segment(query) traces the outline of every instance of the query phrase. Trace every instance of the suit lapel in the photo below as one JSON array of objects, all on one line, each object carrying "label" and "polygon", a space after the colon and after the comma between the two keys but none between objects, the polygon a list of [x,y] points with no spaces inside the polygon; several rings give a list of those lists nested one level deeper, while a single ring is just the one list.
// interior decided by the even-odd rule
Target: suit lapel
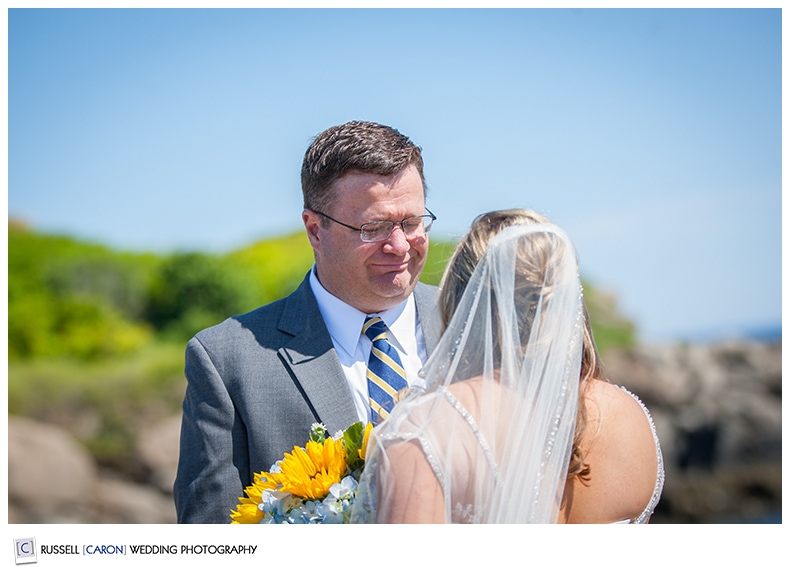
[{"label": "suit lapel", "polygon": [[349,387],[331,340],[306,277],[294,293],[288,298],[278,329],[293,335],[293,339],[277,351],[289,367],[296,381],[319,421],[323,422],[331,433],[346,428],[358,419]]},{"label": "suit lapel", "polygon": [[414,291],[415,300],[428,356],[432,354],[440,338],[440,324],[437,306],[438,289],[418,282]]}]

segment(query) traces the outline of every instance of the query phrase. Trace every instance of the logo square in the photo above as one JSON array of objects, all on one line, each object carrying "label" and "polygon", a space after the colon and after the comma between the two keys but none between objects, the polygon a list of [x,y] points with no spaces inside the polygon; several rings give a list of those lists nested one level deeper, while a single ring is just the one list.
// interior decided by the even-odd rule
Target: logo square
[{"label": "logo square", "polygon": [[35,538],[22,538],[14,540],[15,562],[17,564],[37,563],[36,548],[36,543]]}]

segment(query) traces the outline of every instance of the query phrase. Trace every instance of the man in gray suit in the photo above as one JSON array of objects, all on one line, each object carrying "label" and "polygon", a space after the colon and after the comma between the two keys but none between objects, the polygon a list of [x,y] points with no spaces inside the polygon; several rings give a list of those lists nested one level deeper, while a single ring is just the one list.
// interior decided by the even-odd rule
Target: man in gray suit
[{"label": "man in gray suit", "polygon": [[315,256],[315,264],[292,295],[199,332],[187,345],[185,372],[188,384],[184,401],[179,462],[174,494],[179,523],[226,523],[255,472],[266,471],[295,446],[306,443],[312,423],[323,422],[331,433],[372,417],[365,364],[371,349],[371,341],[361,333],[367,317],[380,316],[386,324],[388,340],[398,351],[408,381],[412,381],[437,341],[436,289],[418,282],[428,250],[428,231],[435,217],[426,209],[422,153],[409,139],[390,127],[368,122],[350,122],[319,133],[305,154],[301,174],[304,199],[303,222]]}]

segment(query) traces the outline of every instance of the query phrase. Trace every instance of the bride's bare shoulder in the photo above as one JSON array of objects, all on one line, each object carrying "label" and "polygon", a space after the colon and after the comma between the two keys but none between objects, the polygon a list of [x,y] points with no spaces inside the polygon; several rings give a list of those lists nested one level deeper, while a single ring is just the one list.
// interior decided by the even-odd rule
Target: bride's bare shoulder
[{"label": "bride's bare shoulder", "polygon": [[657,474],[658,464],[652,428],[644,409],[633,396],[621,388],[607,382],[595,380],[589,383],[585,394],[587,413],[587,424],[582,444],[584,462],[590,465],[590,480],[587,487],[574,489],[577,496],[577,510],[583,510],[583,517],[579,516],[579,521],[608,522],[637,517],[644,509],[652,497]]},{"label": "bride's bare shoulder", "polygon": [[450,393],[456,397],[467,409],[474,409],[479,403],[482,394],[486,389],[498,392],[498,385],[490,383],[487,386],[484,378],[480,377],[474,377],[474,378],[461,381],[455,382],[447,387]]},{"label": "bride's bare shoulder", "polygon": [[615,451],[629,458],[635,454],[644,453],[644,459],[651,463],[655,458],[655,447],[652,428],[643,407],[635,397],[620,387],[604,381],[594,380],[589,383],[586,395],[588,430],[587,437],[592,448],[597,445],[599,449],[616,447]]}]

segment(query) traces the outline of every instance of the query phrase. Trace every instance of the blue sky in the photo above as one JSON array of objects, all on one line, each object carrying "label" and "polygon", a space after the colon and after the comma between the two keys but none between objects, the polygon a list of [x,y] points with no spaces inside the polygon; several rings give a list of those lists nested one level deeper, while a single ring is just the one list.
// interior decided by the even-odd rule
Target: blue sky
[{"label": "blue sky", "polygon": [[479,212],[508,207],[533,207],[567,229],[577,246],[583,277],[615,295],[646,341],[667,340],[781,323],[781,11],[777,9],[733,10],[558,9],[42,10],[10,10],[8,16],[8,212],[41,231],[65,233],[130,251],[197,249],[221,253],[301,228],[299,173],[302,156],[312,137],[327,127],[353,119],[371,120],[397,127],[424,149],[430,208],[439,218],[432,232],[438,238],[458,238]]}]

